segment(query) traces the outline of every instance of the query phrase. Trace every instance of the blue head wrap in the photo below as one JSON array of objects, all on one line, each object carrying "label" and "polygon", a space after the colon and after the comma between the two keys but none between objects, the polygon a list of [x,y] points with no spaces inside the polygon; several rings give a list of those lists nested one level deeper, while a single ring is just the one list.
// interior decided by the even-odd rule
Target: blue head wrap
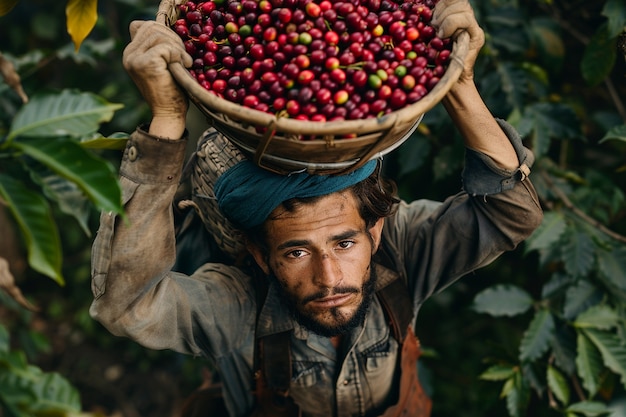
[{"label": "blue head wrap", "polygon": [[231,222],[245,230],[262,224],[276,207],[288,199],[313,197],[326,195],[343,190],[367,178],[375,169],[377,161],[372,160],[355,170],[345,175],[312,175],[305,173],[299,173],[288,175],[280,175],[261,168],[248,160],[243,160],[226,171],[219,177],[214,186],[214,191],[220,210]]}]

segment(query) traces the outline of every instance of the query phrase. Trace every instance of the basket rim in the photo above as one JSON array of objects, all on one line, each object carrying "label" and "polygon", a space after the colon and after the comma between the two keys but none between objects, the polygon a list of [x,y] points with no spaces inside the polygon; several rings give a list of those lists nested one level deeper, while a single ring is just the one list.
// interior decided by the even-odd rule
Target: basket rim
[{"label": "basket rim", "polygon": [[[397,124],[410,123],[437,105],[448,92],[452,85],[457,82],[464,68],[464,62],[469,50],[469,33],[462,31],[453,40],[453,45],[449,63],[446,71],[434,88],[418,101],[402,108],[391,112],[380,117],[355,120],[327,121],[326,122],[298,120],[256,110],[221,98],[203,88],[191,75],[180,61],[171,62],[168,67],[173,77],[190,97],[191,101],[198,101],[208,108],[216,112],[221,113],[239,122],[248,123],[252,125],[271,127],[275,131],[287,134],[328,135],[333,135],[348,133],[370,133],[388,129]],[[157,21],[171,28],[170,23],[176,18],[176,6],[187,0],[162,0],[157,15]],[[322,139],[311,139],[311,143],[324,143]]]},{"label": "basket rim", "polygon": [[[284,167],[291,167],[293,173],[304,171],[308,172],[322,170],[341,170],[355,168],[358,163],[362,161],[361,157],[338,162],[312,162],[304,160],[299,160],[284,158],[280,156],[264,153],[261,158],[265,162],[279,164]],[[379,159],[390,153],[396,149],[409,139],[420,123],[424,116],[423,114],[418,117],[413,126],[406,132],[402,138],[396,141],[391,145],[383,149],[371,156],[368,160]],[[256,153],[256,148],[251,147],[243,143],[237,142],[236,145],[242,150],[250,154]],[[314,146],[314,140],[303,142],[305,146]]]}]

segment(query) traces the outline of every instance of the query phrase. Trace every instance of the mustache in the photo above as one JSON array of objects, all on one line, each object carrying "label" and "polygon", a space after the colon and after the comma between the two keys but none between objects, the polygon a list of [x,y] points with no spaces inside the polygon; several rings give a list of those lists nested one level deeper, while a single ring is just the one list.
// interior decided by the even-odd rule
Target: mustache
[{"label": "mustache", "polygon": [[302,299],[302,304],[304,304],[331,296],[345,294],[357,294],[360,292],[360,288],[350,287],[337,287],[335,288],[322,290],[318,292],[308,296]]}]

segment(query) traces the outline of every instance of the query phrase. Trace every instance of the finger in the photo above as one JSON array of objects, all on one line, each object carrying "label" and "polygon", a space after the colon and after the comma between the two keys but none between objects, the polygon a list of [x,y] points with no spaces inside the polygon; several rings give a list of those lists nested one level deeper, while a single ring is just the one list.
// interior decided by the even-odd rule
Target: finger
[{"label": "finger", "polygon": [[[448,37],[455,32],[450,26],[459,26],[455,29],[466,29],[473,24],[477,25],[473,11],[470,4],[465,0],[442,0],[435,8],[431,22],[434,27],[438,28],[442,35]],[[445,26],[446,30],[441,30],[442,26]]]},{"label": "finger", "polygon": [[433,17],[433,26],[437,28],[437,36],[444,38],[455,37],[460,31],[465,30],[470,34],[471,44],[481,46],[484,42],[484,33],[478,24],[470,4],[466,1],[462,0],[449,0],[451,1],[442,0],[436,7],[443,6],[442,8],[438,9]]},{"label": "finger", "polygon": [[132,68],[141,55],[151,55],[153,59],[159,57],[167,62],[181,62],[184,66],[189,67],[193,64],[193,58],[187,53],[179,36],[166,26],[152,21],[132,21],[130,27],[132,40],[125,48],[123,54],[123,61],[124,65]]},{"label": "finger", "polygon": [[149,21],[140,27],[140,31],[145,47],[152,47],[166,45],[171,49],[165,57],[169,62],[182,62],[184,66],[189,67],[193,64],[193,58],[187,53],[181,38],[170,28],[164,25],[154,21]]},{"label": "finger", "polygon": [[134,39],[137,32],[144,22],[144,21],[135,20],[130,23],[129,28],[130,36],[131,40]]},{"label": "finger", "polygon": [[469,32],[472,41],[482,38],[482,30],[478,25],[474,19],[466,14],[459,15],[454,15],[449,17],[440,24],[436,34],[441,38],[448,38],[461,31],[465,30]]}]

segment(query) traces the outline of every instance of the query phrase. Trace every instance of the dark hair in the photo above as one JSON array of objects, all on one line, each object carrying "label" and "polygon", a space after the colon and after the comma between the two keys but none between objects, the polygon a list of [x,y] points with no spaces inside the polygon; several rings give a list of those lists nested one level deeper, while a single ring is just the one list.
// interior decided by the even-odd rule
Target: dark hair
[{"label": "dark hair", "polygon": [[[367,229],[371,228],[381,218],[389,217],[396,212],[397,205],[400,201],[397,195],[397,189],[396,185],[393,181],[385,179],[380,175],[380,163],[371,175],[362,181],[351,186],[346,190],[353,194],[357,201],[359,209],[359,213],[365,222]],[[246,238],[266,251],[267,248],[265,222],[245,232]],[[285,201],[280,205],[289,212],[293,212],[300,206],[314,203],[324,196],[314,196],[316,197],[296,198],[292,198]]]}]

